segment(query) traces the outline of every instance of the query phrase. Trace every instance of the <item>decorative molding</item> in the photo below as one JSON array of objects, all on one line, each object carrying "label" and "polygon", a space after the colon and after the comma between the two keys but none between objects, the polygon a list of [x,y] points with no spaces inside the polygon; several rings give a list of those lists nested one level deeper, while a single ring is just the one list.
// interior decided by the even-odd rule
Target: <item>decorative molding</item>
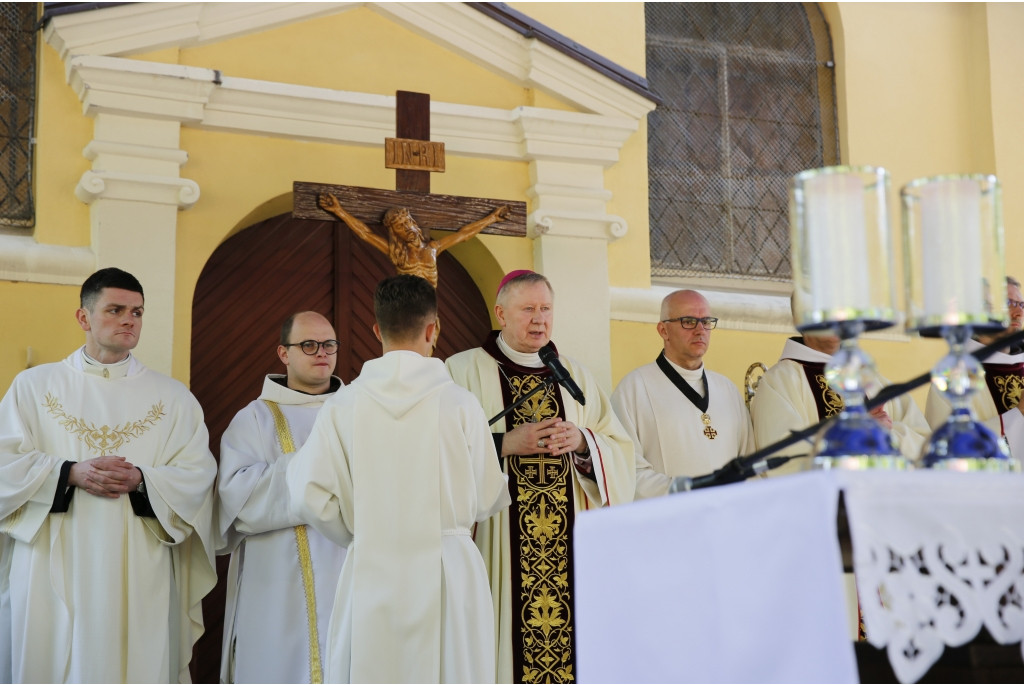
[{"label": "decorative molding", "polygon": [[66,80],[83,104],[83,110],[88,116],[101,112],[193,123],[202,121],[204,111],[219,78],[219,72],[202,68],[91,55],[72,57],[66,64]]},{"label": "decorative molding", "polygon": [[198,200],[200,195],[199,185],[188,179],[133,173],[89,170],[84,173],[75,189],[76,198],[89,205],[99,199],[136,201],[177,206],[179,210],[191,208]]},{"label": "decorative molding", "polygon": [[532,239],[543,235],[612,240],[619,239],[627,233],[628,227],[626,220],[621,217],[600,212],[578,212],[541,209],[531,213],[527,218],[527,237]]},{"label": "decorative molding", "polygon": [[55,16],[49,18],[44,33],[45,40],[57,50],[63,61],[70,55],[134,55],[169,48],[181,48],[197,46],[268,30],[300,21],[329,15],[365,4],[360,2],[333,2],[253,3],[154,2],[150,3],[130,3]]},{"label": "decorative molding", "polygon": [[527,38],[485,15],[462,3],[381,2],[365,4],[374,12],[390,18],[406,28],[526,88],[536,88],[577,108],[600,114],[638,120],[656,107],[655,103],[617,83],[578,61],[535,39]]},{"label": "decorative molding", "polygon": [[[252,133],[318,142],[380,146],[384,138],[394,134],[395,97],[229,77],[215,70],[84,54],[70,59],[67,68],[68,81],[81,99],[88,115],[105,112],[128,116],[180,121],[183,125],[215,130]],[[431,102],[431,138],[445,144],[448,153],[502,160],[523,161],[538,159],[609,166],[618,161],[620,147],[637,131],[638,123],[622,118],[528,107],[507,110],[440,102]]]},{"label": "decorative molding", "polygon": [[29,236],[10,235],[0,234],[0,280],[9,281],[18,281],[80,286],[85,279],[96,270],[96,257],[91,248],[45,244],[41,245]]},{"label": "decorative molding", "polygon": [[184,150],[98,140],[94,139],[87,144],[83,151],[83,156],[87,159],[94,162],[102,156],[117,157],[136,160],[151,161],[173,164],[180,167],[188,161],[188,153]]},{"label": "decorative molding", "polygon": [[[708,300],[712,311],[719,320],[719,327],[725,329],[795,335],[789,295],[783,295],[717,290],[693,286]],[[661,303],[665,296],[678,289],[686,289],[686,284],[675,287],[652,285],[649,289],[611,287],[611,320],[647,323],[658,323]],[[901,321],[891,328],[864,334],[865,339],[907,342],[912,338],[903,331]]]},{"label": "decorative molding", "polygon": [[[698,288],[707,299],[715,316],[719,318],[719,328],[776,333],[794,333],[789,296],[720,291]],[[610,288],[611,302],[611,316],[612,320],[648,323],[658,323],[661,303],[665,296],[680,288],[661,286],[652,286],[647,289],[614,287]]]},{"label": "decorative molding", "polygon": [[127,4],[50,17],[43,35],[65,62],[77,55],[130,56],[170,48],[187,48],[272,29],[289,24],[342,12],[362,6],[467,59],[526,88],[536,88],[576,108],[606,116],[622,117],[636,122],[654,109],[655,103],[571,57],[535,39],[528,38],[463,3],[442,2],[320,3],[165,3],[156,2]]}]

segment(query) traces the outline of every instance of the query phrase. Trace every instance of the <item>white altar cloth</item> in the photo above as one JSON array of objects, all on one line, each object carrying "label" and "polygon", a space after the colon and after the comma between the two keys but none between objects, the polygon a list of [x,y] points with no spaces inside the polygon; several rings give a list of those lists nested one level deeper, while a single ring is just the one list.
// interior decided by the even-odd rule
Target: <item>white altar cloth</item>
[{"label": "white altar cloth", "polygon": [[[859,595],[869,643],[886,650],[895,673],[902,683],[918,681],[949,646],[959,646],[972,640],[984,626],[999,644],[1016,644],[1024,637],[1024,475],[916,471],[808,472],[682,494],[581,514],[576,523],[576,601],[580,682],[856,682],[858,675],[848,631],[836,521],[838,494],[844,491]],[[605,592],[605,587],[633,587],[629,594]]]},{"label": "white altar cloth", "polygon": [[858,682],[853,646],[850,640],[842,579],[842,560],[835,526],[839,484],[827,473],[810,473],[714,488],[583,513],[576,519],[575,542],[577,637],[579,682],[764,682]]}]

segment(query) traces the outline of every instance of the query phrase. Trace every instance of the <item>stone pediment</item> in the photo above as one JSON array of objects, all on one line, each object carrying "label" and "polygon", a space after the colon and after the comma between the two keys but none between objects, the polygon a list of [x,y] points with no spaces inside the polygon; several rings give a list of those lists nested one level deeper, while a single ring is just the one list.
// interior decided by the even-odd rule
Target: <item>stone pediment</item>
[{"label": "stone pediment", "polygon": [[637,120],[655,107],[655,98],[646,88],[645,80],[565,39],[541,24],[528,24],[528,18],[498,3],[477,3],[479,9],[464,3],[341,2],[309,3],[155,2],[121,4],[98,8],[92,3],[85,5],[90,11],[70,11],[73,7],[48,12],[44,36],[66,63],[75,56],[89,55],[129,58],[165,49],[197,47],[254,34],[300,22],[313,21],[362,7],[524,88],[537,89],[578,111]]}]

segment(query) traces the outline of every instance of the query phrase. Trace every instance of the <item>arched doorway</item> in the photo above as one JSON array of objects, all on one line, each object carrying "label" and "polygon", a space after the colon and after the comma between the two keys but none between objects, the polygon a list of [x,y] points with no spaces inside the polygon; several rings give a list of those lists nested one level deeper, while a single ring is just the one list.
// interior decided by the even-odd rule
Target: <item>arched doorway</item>
[{"label": "arched doorway", "polygon": [[[224,242],[210,257],[197,283],[193,302],[190,389],[203,407],[213,453],[219,457],[220,437],[237,411],[258,397],[266,373],[282,373],[284,369],[276,355],[280,326],[286,317],[298,310],[317,310],[334,323],[340,343],[336,373],[347,384],[357,376],[364,361],[380,356],[381,348],[372,331],[373,317],[372,294],[379,280],[396,272],[387,257],[358,240],[341,222],[298,220],[285,213],[246,228]],[[480,344],[491,327],[487,304],[465,269],[447,252],[438,258],[439,281],[438,294],[442,331],[436,354],[440,359]],[[203,603],[207,631],[195,647],[192,669],[193,682],[218,682],[225,589],[219,584]],[[223,577],[227,567],[227,556],[218,558],[218,574]]]}]

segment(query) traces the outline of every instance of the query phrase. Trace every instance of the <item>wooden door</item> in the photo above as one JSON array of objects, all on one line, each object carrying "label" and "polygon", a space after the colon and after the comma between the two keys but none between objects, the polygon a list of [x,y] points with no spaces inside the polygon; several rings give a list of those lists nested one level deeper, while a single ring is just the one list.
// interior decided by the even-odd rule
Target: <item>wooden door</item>
[{"label": "wooden door", "polygon": [[[396,272],[387,257],[354,237],[341,222],[300,220],[285,214],[258,223],[229,238],[210,257],[197,283],[193,302],[190,388],[203,407],[213,453],[219,458],[220,437],[236,413],[260,394],[265,374],[285,372],[276,354],[282,320],[298,310],[318,311],[332,321],[340,343],[336,372],[347,384],[357,376],[364,361],[380,356],[381,348],[371,329],[374,321],[372,295],[378,281]],[[446,252],[438,258],[439,281],[438,296],[442,332],[435,355],[440,358],[480,345],[491,327],[488,306],[464,268]],[[224,590],[221,583],[203,604],[207,631],[196,646],[192,667],[193,682],[218,682],[223,618]],[[227,557],[219,557],[218,574],[225,576]]]}]

